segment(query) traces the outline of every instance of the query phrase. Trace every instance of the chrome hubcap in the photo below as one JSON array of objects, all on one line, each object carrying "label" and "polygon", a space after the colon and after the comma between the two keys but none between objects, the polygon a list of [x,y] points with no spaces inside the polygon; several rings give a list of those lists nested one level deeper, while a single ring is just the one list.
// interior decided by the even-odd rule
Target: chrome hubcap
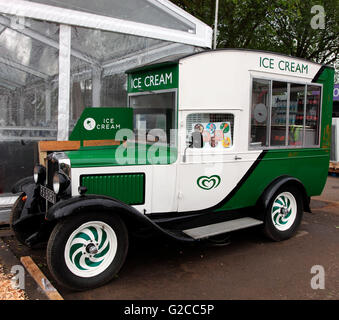
[{"label": "chrome hubcap", "polygon": [[86,252],[90,254],[94,254],[98,253],[98,249],[97,246],[92,243],[91,243],[87,245],[86,248]]}]

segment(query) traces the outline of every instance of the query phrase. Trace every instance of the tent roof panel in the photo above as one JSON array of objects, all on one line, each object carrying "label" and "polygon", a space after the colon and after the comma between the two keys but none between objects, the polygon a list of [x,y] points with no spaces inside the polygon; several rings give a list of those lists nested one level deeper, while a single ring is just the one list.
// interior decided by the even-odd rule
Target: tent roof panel
[{"label": "tent roof panel", "polygon": [[52,76],[58,73],[58,50],[52,47],[43,44],[33,39],[14,30],[8,28],[0,34],[0,54],[1,62],[19,70],[37,75],[40,73],[43,79],[43,74]]},{"label": "tent roof panel", "polygon": [[[86,0],[43,0],[0,0],[0,12],[20,17],[24,17],[61,24],[83,27],[155,39],[186,44],[201,47],[211,47],[212,39],[212,29],[201,21],[195,18],[169,1],[165,0],[126,0],[122,1],[114,0],[100,0],[93,2],[96,5],[101,3],[105,9],[108,4],[112,7],[103,11],[107,14],[103,15],[97,10],[89,10],[85,8],[86,2],[91,8],[93,1]],[[120,10],[114,10],[120,6],[125,9],[120,11],[120,15],[116,14]],[[134,10],[128,10],[127,4],[131,5]],[[73,3],[72,9],[68,9],[70,1]],[[79,5],[76,11],[74,3]],[[126,15],[121,11],[125,11],[130,15]],[[106,15],[110,12],[114,12],[114,14]],[[112,15],[120,16],[118,17],[112,17]]]},{"label": "tent roof panel", "polygon": [[28,1],[60,7],[104,16],[132,21],[141,23],[145,23],[157,26],[184,31],[190,30],[195,33],[195,24],[188,19],[175,12],[160,2],[147,0],[95,0],[97,1],[89,0],[28,0]]}]

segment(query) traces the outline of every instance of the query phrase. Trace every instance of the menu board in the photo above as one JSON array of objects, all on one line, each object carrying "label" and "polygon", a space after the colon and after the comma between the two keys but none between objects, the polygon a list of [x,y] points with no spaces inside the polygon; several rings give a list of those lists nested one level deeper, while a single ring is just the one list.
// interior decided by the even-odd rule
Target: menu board
[{"label": "menu board", "polygon": [[194,123],[192,126],[192,131],[197,131],[202,133],[203,139],[203,148],[206,149],[210,148],[213,149],[220,149],[229,148],[232,146],[231,123],[229,122],[211,122],[207,123]]}]

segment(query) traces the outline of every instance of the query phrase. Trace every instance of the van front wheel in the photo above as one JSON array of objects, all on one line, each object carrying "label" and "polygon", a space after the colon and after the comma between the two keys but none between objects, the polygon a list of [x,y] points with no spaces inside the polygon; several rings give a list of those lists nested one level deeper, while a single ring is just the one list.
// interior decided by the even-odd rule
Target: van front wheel
[{"label": "van front wheel", "polygon": [[116,276],[123,264],[127,255],[128,245],[128,234],[124,223],[117,215],[106,213],[97,212],[97,213],[88,212],[67,218],[56,225],[49,239],[47,250],[47,260],[49,269],[54,277],[62,286],[75,290],[83,290],[97,287],[106,283]]},{"label": "van front wheel", "polygon": [[299,189],[293,186],[283,186],[272,197],[266,210],[264,225],[264,231],[267,236],[274,241],[281,241],[292,237],[296,232],[301,223],[303,212],[303,206],[302,197]]}]

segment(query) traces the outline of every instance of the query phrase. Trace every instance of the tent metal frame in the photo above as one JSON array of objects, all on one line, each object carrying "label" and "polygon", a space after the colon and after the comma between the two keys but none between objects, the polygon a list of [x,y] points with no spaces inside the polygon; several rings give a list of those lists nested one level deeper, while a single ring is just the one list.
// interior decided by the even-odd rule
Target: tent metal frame
[{"label": "tent metal frame", "polygon": [[[174,50],[189,54],[197,48],[212,48],[212,29],[208,26],[167,0],[147,0],[150,4],[159,8],[174,18],[180,21],[188,28],[187,32],[157,26],[78,11],[22,0],[0,0],[0,35],[8,28],[49,46],[59,50],[59,71],[58,80],[59,84],[58,107],[58,140],[67,140],[69,127],[70,93],[70,84],[72,80],[71,69],[71,57],[75,57],[88,64],[88,70],[82,70],[82,74],[87,74],[92,77],[92,103],[94,107],[100,105],[100,97],[101,83],[97,77],[104,75],[123,72],[127,64],[130,68],[138,65],[142,61],[146,63]],[[71,39],[71,30],[74,26],[94,29],[160,40],[173,43],[153,46],[118,58],[102,62],[79,50],[72,48]],[[32,29],[25,21],[25,17],[59,24],[59,41],[50,38]],[[24,65],[7,58],[0,57],[0,63],[15,69],[35,76],[49,83],[57,77],[49,76],[40,70],[36,70],[29,66]],[[16,89],[22,85],[13,82],[2,77],[0,81],[0,86],[11,90]],[[1,14],[13,15],[18,18],[21,25],[17,25],[9,18]],[[195,27],[190,29],[190,25]]]}]

